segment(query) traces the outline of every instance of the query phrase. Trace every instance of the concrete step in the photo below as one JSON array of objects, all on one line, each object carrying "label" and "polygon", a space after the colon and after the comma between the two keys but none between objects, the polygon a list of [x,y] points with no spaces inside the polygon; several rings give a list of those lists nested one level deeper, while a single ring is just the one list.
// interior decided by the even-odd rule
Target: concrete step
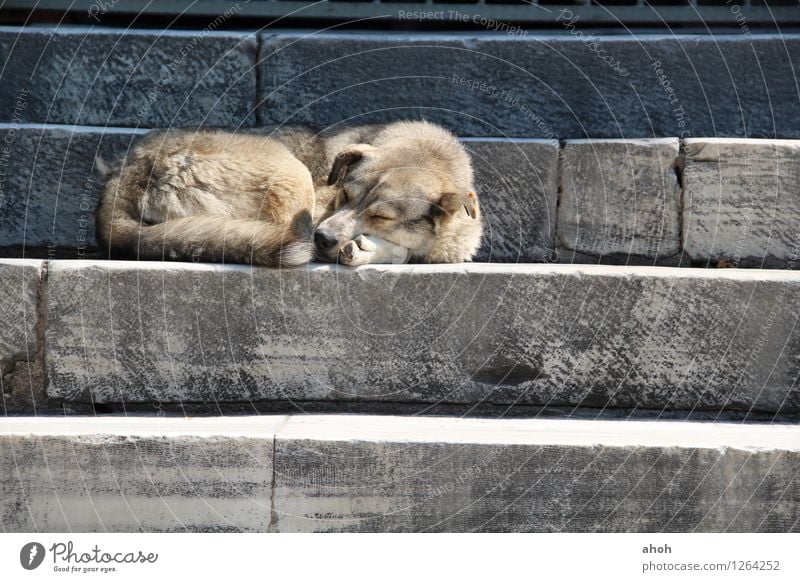
[{"label": "concrete step", "polygon": [[462,135],[560,138],[719,137],[800,137],[794,64],[800,57],[800,37],[796,34],[725,34],[691,35],[655,34],[604,35],[584,30],[567,8],[553,18],[563,26],[560,34],[527,32],[524,36],[486,32],[438,33],[322,33],[315,31],[244,33],[218,31],[226,22],[224,13],[201,31],[136,31],[94,27],[0,27],[0,60],[6,64],[0,77],[0,100],[12,104],[22,99],[26,105],[4,109],[0,121],[146,127],[181,125],[216,125],[241,126],[306,122],[318,126],[422,117],[447,124]]},{"label": "concrete step", "polygon": [[367,531],[690,532],[796,532],[800,526],[800,427],[788,425],[610,421],[512,420],[314,415],[281,417],[177,418],[5,418],[0,421],[0,524],[5,532],[182,531]]},{"label": "concrete step", "polygon": [[392,403],[477,405],[484,404],[675,410],[732,410],[795,414],[800,411],[799,363],[800,359],[800,273],[789,271],[559,265],[397,265],[350,268],[316,265],[289,271],[203,264],[55,260],[48,265],[45,344],[49,399],[70,403],[149,403],[290,401]]},{"label": "concrete step", "polygon": [[[567,140],[560,146],[554,140],[475,138],[463,139],[476,167],[477,186],[487,224],[487,235],[476,260],[496,262],[540,262],[684,265],[730,260],[741,266],[793,268],[800,264],[800,222],[796,194],[800,187],[800,140],[686,139],[684,156],[679,138],[615,140]],[[122,158],[145,129],[0,124],[0,138],[8,149],[0,154],[0,252],[6,256],[95,257],[98,251],[94,231],[94,212],[103,183],[94,162],[98,156],[108,161]]]}]

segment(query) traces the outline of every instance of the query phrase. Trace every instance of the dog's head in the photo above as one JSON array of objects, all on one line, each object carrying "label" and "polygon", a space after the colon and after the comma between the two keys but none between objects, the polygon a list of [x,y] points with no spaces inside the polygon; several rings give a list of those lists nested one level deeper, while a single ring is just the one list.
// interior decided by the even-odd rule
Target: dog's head
[{"label": "dog's head", "polygon": [[377,237],[408,249],[417,262],[458,262],[471,260],[480,245],[482,225],[478,200],[473,188],[473,172],[468,154],[449,132],[429,124],[409,124],[401,128],[400,135],[377,141],[373,145],[352,144],[344,148],[335,158],[328,181],[329,185],[338,185],[331,214],[319,224],[315,236],[318,258],[335,263],[344,244],[361,234]]}]

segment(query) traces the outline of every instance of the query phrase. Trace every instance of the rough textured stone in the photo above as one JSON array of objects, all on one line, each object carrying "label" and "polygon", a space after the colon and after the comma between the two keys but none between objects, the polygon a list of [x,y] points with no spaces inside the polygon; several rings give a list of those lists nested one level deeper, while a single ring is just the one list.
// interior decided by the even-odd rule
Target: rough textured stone
[{"label": "rough textured stone", "polygon": [[0,259],[0,320],[4,323],[0,332],[0,360],[4,361],[15,358],[24,357],[27,352],[36,352],[37,340],[36,332],[37,314],[37,291],[41,274],[41,261],[20,259]]},{"label": "rough textured stone", "polygon": [[39,321],[38,294],[42,273],[42,261],[15,259],[0,259],[0,345],[0,394],[3,413],[34,403],[43,394],[43,363],[41,359],[38,325]]},{"label": "rough textured stone", "polygon": [[533,419],[474,419],[328,415],[209,418],[62,417],[5,418],[0,421],[0,532],[274,531],[644,531],[780,532],[797,531],[800,512],[800,482],[796,479],[800,453],[799,427],[790,425]]},{"label": "rough textured stone", "polygon": [[275,455],[276,471],[275,500],[276,528],[280,531],[429,531],[616,532],[730,532],[797,531],[800,517],[800,483],[796,478],[800,454],[800,428],[793,426],[698,424],[663,422],[531,420],[471,420],[376,417],[340,418],[294,417],[277,435]]},{"label": "rough textured stone", "polygon": [[42,417],[2,419],[0,428],[0,532],[56,532],[219,531],[266,531],[270,520],[273,436],[282,419],[278,417],[240,418],[233,422],[226,419],[146,419],[142,418],[60,419]]},{"label": "rough textured stone", "polygon": [[6,64],[0,77],[0,101],[7,104],[1,115],[3,121],[139,127],[206,126],[245,126],[254,124],[256,38],[253,34],[201,31],[142,31],[60,26],[56,28],[34,28],[0,27],[0,60]]},{"label": "rough textured stone", "polygon": [[94,212],[102,189],[103,179],[95,161],[99,156],[107,165],[124,156],[131,146],[133,140],[145,132],[130,129],[44,126],[17,126],[4,124],[0,126],[0,135],[7,135],[6,144],[9,148],[0,196],[0,247],[16,255],[26,252],[44,256],[89,256],[96,251]]},{"label": "rough textured stone", "polygon": [[302,400],[520,404],[669,409],[725,409],[800,412],[797,365],[800,348],[800,274],[791,271],[715,270],[556,265],[389,265],[352,269],[313,265],[296,271],[150,262],[51,262],[48,283],[49,324],[47,331],[49,393],[52,397],[85,402]]},{"label": "rough textured stone", "polygon": [[674,255],[680,251],[680,216],[681,190],[676,170],[679,157],[679,140],[675,138],[645,140],[579,140],[566,142],[563,150],[560,197],[557,230],[559,242],[569,250],[591,255],[624,254],[656,258]]},{"label": "rough textured stone", "polygon": [[305,122],[325,126],[346,122],[423,118],[444,123],[462,135],[576,138],[627,138],[709,136],[800,137],[794,65],[800,58],[800,35],[657,35],[591,36],[564,23],[571,35],[528,35],[523,39],[501,34],[462,33],[454,34],[264,34],[260,55],[260,122],[268,124]]},{"label": "rough textured stone", "polygon": [[689,139],[685,145],[686,164],[685,173],[686,192],[683,214],[686,253],[695,260],[715,260],[721,258],[745,265],[798,267],[800,254],[800,142],[784,140],[706,139]]},{"label": "rough textured stone", "polygon": [[484,242],[475,259],[479,261],[527,262],[552,260],[554,243],[558,172],[558,141],[528,140],[468,139],[463,141],[472,157],[476,175],[476,187],[480,197],[486,228]]}]

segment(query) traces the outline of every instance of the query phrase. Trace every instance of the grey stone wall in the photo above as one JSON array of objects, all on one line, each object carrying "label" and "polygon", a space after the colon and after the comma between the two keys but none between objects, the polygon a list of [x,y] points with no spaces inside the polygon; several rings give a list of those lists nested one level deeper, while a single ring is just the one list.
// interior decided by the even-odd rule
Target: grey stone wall
[{"label": "grey stone wall", "polygon": [[[516,37],[500,34],[243,33],[215,31],[220,22],[200,31],[124,31],[94,27],[0,27],[0,56],[7,64],[0,75],[0,99],[9,105],[0,114],[0,255],[45,257],[92,257],[96,251],[91,213],[102,181],[94,161],[119,159],[142,129],[179,126],[247,128],[302,123],[318,126],[423,118],[443,123],[465,138],[476,162],[479,190],[489,222],[488,237],[477,258],[499,262],[560,261],[703,266],[723,259],[744,266],[791,267],[796,263],[793,144],[754,140],[726,145],[712,161],[704,144],[721,137],[800,138],[792,63],[800,61],[800,35],[672,35],[585,36],[565,23],[565,35]],[[565,166],[559,171],[554,162],[555,139],[568,140],[561,152]],[[684,139],[689,160],[675,149],[677,138]],[[754,69],[762,76],[757,84],[751,80]],[[719,186],[715,172],[726,178]]]},{"label": "grey stone wall", "polygon": [[11,105],[0,116],[3,121],[152,128],[181,125],[242,126],[300,123],[325,126],[342,123],[424,118],[444,123],[465,136],[565,138],[611,138],[725,136],[800,138],[793,65],[800,55],[800,37],[794,34],[770,35],[747,34],[602,36],[579,30],[565,22],[562,36],[529,34],[523,37],[488,33],[417,34],[397,33],[251,33],[219,32],[219,18],[200,31],[117,30],[100,27],[0,27],[0,60],[9,62],[0,77],[0,99]]}]

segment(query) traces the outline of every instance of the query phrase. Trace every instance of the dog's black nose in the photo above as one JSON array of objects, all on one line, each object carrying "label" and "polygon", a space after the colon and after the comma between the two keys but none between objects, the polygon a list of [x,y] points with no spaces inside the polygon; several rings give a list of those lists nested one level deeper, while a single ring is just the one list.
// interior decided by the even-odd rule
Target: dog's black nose
[{"label": "dog's black nose", "polygon": [[334,247],[338,244],[338,239],[334,236],[326,232],[319,230],[317,230],[314,236],[314,240],[316,245],[319,250],[325,251],[329,250]]}]

